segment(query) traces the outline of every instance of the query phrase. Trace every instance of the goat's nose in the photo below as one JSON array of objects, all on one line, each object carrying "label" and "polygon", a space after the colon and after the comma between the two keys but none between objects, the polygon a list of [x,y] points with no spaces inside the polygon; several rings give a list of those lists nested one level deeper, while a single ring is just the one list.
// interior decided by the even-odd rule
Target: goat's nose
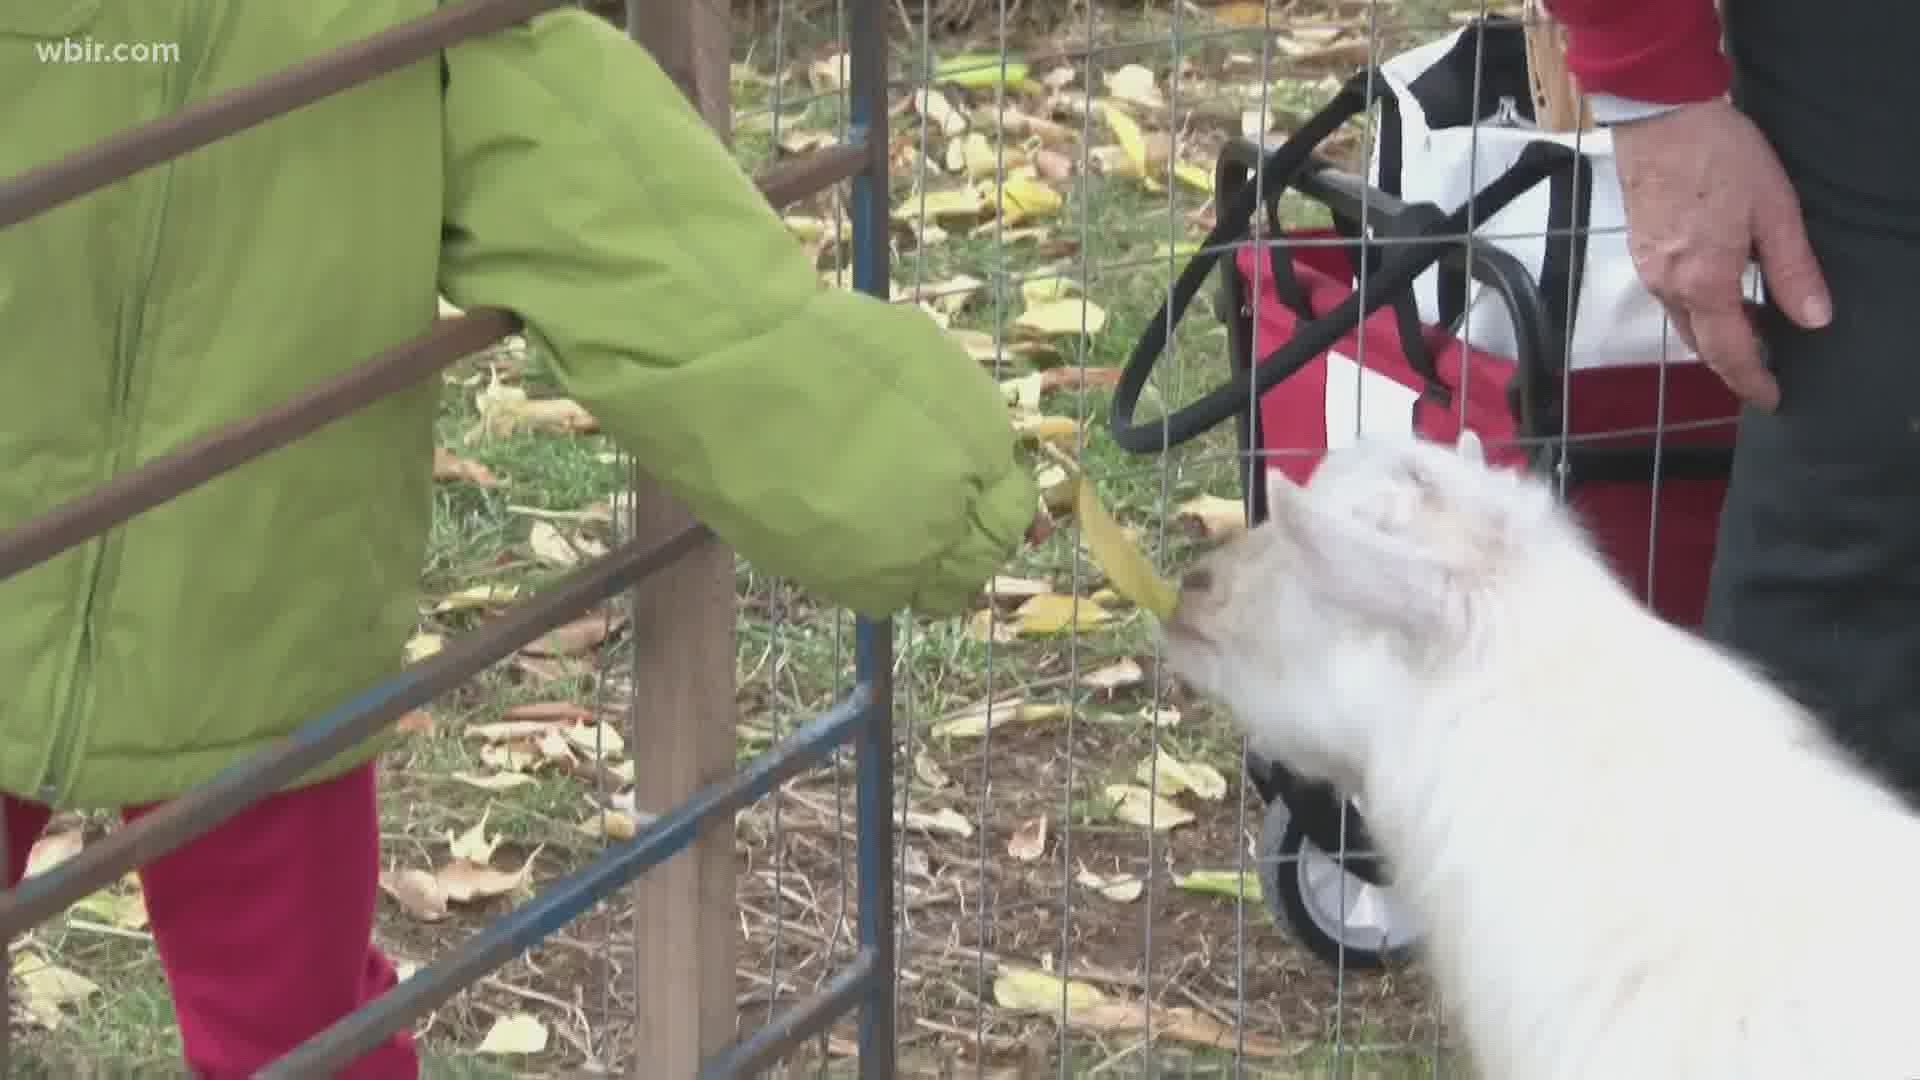
[{"label": "goat's nose", "polygon": [[1182,587],[1185,591],[1196,592],[1201,592],[1210,588],[1213,581],[1213,576],[1210,570],[1203,568],[1196,568],[1186,572],[1182,579]]}]

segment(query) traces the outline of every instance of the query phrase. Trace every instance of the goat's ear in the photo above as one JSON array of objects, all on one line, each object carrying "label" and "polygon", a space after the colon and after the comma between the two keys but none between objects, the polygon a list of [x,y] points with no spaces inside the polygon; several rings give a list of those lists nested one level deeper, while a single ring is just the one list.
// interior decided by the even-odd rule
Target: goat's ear
[{"label": "goat's ear", "polygon": [[1421,547],[1360,518],[1322,508],[1312,491],[1284,482],[1269,486],[1269,521],[1284,532],[1299,562],[1293,571],[1309,577],[1312,588],[1339,609],[1350,613],[1369,624],[1393,630],[1417,642],[1459,641],[1467,632],[1466,574],[1440,554]]},{"label": "goat's ear", "polygon": [[1462,432],[1456,444],[1456,449],[1461,456],[1477,464],[1485,464],[1485,453],[1483,445],[1477,433],[1468,428]]}]

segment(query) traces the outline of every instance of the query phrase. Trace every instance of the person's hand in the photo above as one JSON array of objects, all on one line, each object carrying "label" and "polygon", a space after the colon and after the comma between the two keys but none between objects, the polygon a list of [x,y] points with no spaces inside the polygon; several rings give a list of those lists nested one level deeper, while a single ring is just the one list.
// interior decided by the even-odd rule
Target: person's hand
[{"label": "person's hand", "polygon": [[1832,317],[1832,299],[1807,239],[1798,200],[1777,157],[1759,129],[1730,103],[1716,98],[1613,127],[1613,141],[1624,197],[1631,255],[1643,283],[1666,307],[1678,335],[1741,399],[1769,411],[1778,405],[1780,389],[1765,364],[1742,291],[1741,277],[1751,256],[1757,255],[1767,296],[1796,324],[1812,330],[1826,325]]}]

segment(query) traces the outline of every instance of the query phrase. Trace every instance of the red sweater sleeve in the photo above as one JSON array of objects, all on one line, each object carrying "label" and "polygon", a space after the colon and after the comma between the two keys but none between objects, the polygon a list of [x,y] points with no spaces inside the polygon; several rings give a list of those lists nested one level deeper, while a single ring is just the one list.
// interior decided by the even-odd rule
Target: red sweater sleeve
[{"label": "red sweater sleeve", "polygon": [[1568,66],[1585,91],[1657,103],[1682,103],[1713,98],[1728,90],[1731,68],[1720,47],[1720,24],[1713,0],[1545,0],[1545,6],[1568,32]]}]

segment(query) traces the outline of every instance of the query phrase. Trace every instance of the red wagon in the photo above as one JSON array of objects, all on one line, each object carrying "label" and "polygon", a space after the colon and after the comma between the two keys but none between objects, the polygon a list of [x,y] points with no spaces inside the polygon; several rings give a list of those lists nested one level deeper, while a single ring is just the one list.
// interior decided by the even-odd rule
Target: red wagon
[{"label": "red wagon", "polygon": [[[1493,241],[1467,242],[1467,221],[1484,221],[1524,190],[1583,167],[1575,156],[1545,143],[1452,212],[1429,204],[1409,204],[1336,169],[1313,152],[1329,133],[1367,105],[1364,73],[1287,142],[1271,150],[1240,140],[1221,153],[1216,176],[1218,223],[1135,348],[1115,397],[1110,427],[1118,444],[1135,453],[1158,453],[1231,419],[1243,454],[1242,491],[1252,521],[1265,517],[1263,468],[1304,483],[1327,450],[1360,436],[1407,434],[1451,443],[1466,428],[1479,434],[1490,460],[1546,473],[1588,523],[1619,572],[1663,617],[1690,626],[1701,618],[1734,433],[1736,402],[1711,372],[1696,362],[1603,364],[1570,371],[1564,359],[1578,286],[1561,280],[1584,260],[1579,221],[1549,242],[1551,289]],[[1336,791],[1296,778],[1282,763],[1249,757],[1245,768],[1268,809],[1261,846],[1263,896],[1277,918],[1326,961],[1371,968],[1393,959],[1418,937],[1394,907],[1388,869],[1371,856],[1362,813]],[[1165,418],[1135,421],[1134,406],[1168,335],[1217,264],[1216,312],[1229,332],[1229,380]],[[1513,331],[1511,356],[1462,341],[1457,327],[1421,321],[1412,283],[1430,270],[1462,285],[1469,277],[1506,307]],[[1303,194],[1330,211],[1331,229],[1282,230],[1277,201],[1286,189]]]}]

